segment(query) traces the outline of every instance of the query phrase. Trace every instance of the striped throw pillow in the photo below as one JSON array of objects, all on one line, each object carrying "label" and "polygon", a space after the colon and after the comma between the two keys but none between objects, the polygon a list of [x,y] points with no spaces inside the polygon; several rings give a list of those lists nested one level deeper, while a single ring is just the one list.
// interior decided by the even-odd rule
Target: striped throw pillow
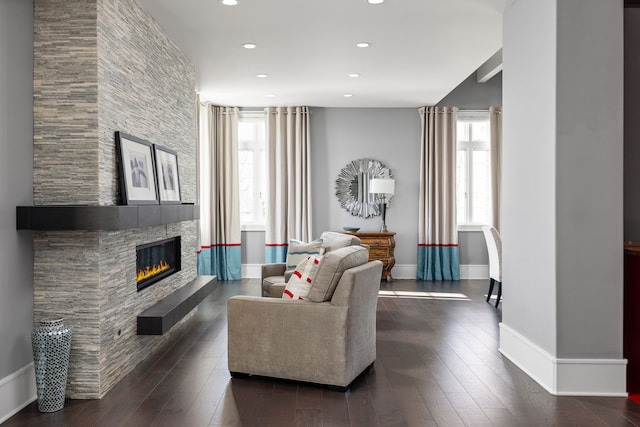
[{"label": "striped throw pillow", "polygon": [[282,299],[298,300],[302,300],[306,299],[310,292],[314,280],[322,259],[322,255],[318,256],[309,256],[295,267],[291,277],[287,283],[282,295]]},{"label": "striped throw pillow", "polygon": [[308,243],[294,239],[290,239],[288,249],[286,263],[286,270],[290,271],[296,268],[297,265],[311,255],[324,255],[324,248],[322,247],[323,239],[318,239]]}]

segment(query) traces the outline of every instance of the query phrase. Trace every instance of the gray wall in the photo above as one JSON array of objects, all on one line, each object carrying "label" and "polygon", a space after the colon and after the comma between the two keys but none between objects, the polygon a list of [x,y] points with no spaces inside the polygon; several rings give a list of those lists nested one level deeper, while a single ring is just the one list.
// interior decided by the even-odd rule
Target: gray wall
[{"label": "gray wall", "polygon": [[640,8],[625,8],[624,13],[625,62],[624,79],[625,92],[624,97],[624,187],[624,240],[640,241],[640,175],[636,167],[640,162],[640,121],[636,119],[640,116],[640,61],[640,57],[637,53],[640,45]]},{"label": "gray wall", "polygon": [[[622,2],[603,2],[596,0],[518,0],[506,11],[504,23],[504,122],[502,222],[504,282],[510,284],[505,289],[505,297],[510,302],[503,307],[503,324],[529,342],[556,357],[575,358],[620,357],[622,353],[622,209],[622,69],[623,65]],[[529,360],[516,357],[515,363],[535,372]]]},{"label": "gray wall", "polygon": [[558,2],[557,84],[556,166],[557,241],[558,337],[558,357],[622,358],[623,262],[623,156],[623,84],[624,66],[622,1],[603,2],[599,0],[563,0]]},{"label": "gray wall", "polygon": [[[504,91],[503,140],[515,142],[503,146],[502,216],[501,221],[503,248],[504,282],[511,284],[504,294],[511,302],[503,307],[503,322],[551,354],[556,354],[556,318],[555,177],[555,113],[556,109],[555,90],[555,1],[544,1],[539,8],[534,0],[522,1],[516,2],[505,14],[503,53],[504,66],[503,87]],[[533,116],[537,122],[534,130],[530,125]]]},{"label": "gray wall", "polygon": [[420,154],[420,121],[417,109],[405,108],[388,109],[358,108],[313,108],[311,121],[312,155],[314,167],[312,171],[313,211],[314,234],[318,235],[324,230],[341,230],[345,226],[360,227],[362,231],[378,231],[381,225],[381,217],[365,219],[353,216],[339,205],[335,192],[335,181],[341,169],[354,159],[371,158],[381,161],[389,168],[396,181],[396,192],[387,211],[386,222],[389,230],[396,232],[396,264],[417,264],[417,234]]},{"label": "gray wall", "polygon": [[33,255],[31,233],[16,231],[15,206],[20,205],[29,205],[33,203],[32,189],[33,91],[33,73],[32,51],[33,35],[32,2],[28,0],[1,0],[0,5],[0,80],[0,166],[0,240],[2,244],[0,251],[0,340],[0,380],[32,362],[30,335],[33,324]]},{"label": "gray wall", "polygon": [[502,72],[498,73],[485,83],[478,83],[475,71],[461,83],[452,91],[440,101],[436,104],[440,106],[455,106],[463,110],[487,110],[489,106],[502,106]]},{"label": "gray wall", "polygon": [[264,264],[265,256],[265,235],[264,231],[243,231],[241,234],[241,260],[242,264]]}]

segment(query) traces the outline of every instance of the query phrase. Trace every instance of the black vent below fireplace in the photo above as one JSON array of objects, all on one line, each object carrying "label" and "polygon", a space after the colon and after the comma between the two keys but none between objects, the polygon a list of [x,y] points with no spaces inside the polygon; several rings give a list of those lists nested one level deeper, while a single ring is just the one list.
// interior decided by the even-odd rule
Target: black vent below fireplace
[{"label": "black vent below fireplace", "polygon": [[180,236],[171,238],[142,245],[136,247],[136,282],[138,291],[151,285],[156,282],[173,274],[181,270],[181,243]]}]

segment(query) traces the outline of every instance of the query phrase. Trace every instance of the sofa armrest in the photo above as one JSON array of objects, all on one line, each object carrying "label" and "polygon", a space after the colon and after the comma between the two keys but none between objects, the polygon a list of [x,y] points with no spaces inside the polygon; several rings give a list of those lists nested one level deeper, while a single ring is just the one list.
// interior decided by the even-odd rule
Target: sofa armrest
[{"label": "sofa armrest", "polygon": [[277,276],[283,276],[285,272],[286,268],[286,263],[272,263],[270,264],[263,264],[261,270],[261,280],[263,281],[266,277]]},{"label": "sofa armrest", "polygon": [[263,264],[261,270],[261,282],[260,284],[263,297],[274,297],[278,298],[281,297],[285,287],[285,284],[288,280],[292,272],[286,272],[286,263],[272,263],[270,264]]}]

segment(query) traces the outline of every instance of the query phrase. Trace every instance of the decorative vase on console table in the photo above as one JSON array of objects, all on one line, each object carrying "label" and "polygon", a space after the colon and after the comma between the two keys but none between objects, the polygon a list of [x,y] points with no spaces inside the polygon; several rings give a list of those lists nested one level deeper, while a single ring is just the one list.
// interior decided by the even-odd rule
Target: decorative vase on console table
[{"label": "decorative vase on console table", "polygon": [[44,320],[40,322],[40,326],[34,328],[32,335],[32,343],[37,391],[38,410],[42,412],[54,412],[64,408],[67,377],[72,331],[71,327],[65,326],[62,319]]}]

